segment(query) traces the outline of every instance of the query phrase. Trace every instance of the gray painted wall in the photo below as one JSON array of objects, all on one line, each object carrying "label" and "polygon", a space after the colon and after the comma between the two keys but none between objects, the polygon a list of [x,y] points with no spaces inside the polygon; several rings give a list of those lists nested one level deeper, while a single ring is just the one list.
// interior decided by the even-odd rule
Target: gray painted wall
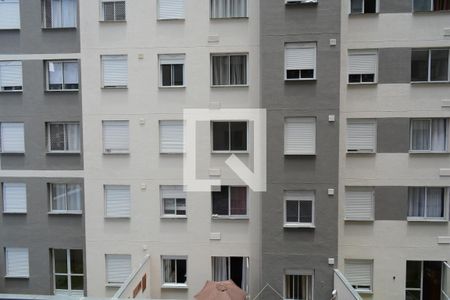
[{"label": "gray painted wall", "polygon": [[379,56],[379,75],[378,82],[382,84],[385,83],[411,83],[411,48],[382,48],[378,50]]},{"label": "gray painted wall", "polygon": [[377,153],[408,153],[410,146],[410,118],[378,118],[377,121]]},{"label": "gray painted wall", "polygon": [[[48,215],[49,208],[48,183],[78,183],[83,184],[83,179],[75,178],[60,179],[56,178],[0,178],[0,182],[25,182],[27,186],[27,214],[16,215],[0,213],[0,293],[41,294],[53,294],[52,264],[50,258],[50,249],[54,248],[65,249],[85,249],[84,234],[84,215]],[[20,247],[29,248],[30,279],[5,279],[5,264],[4,247]],[[3,200],[0,192],[1,206],[3,212]]]},{"label": "gray painted wall", "polygon": [[400,186],[401,187],[387,186],[376,186],[375,189],[375,220],[407,220],[408,204],[408,187]]},{"label": "gray painted wall", "polygon": [[[328,116],[334,114],[338,121],[340,51],[339,46],[330,46],[330,39],[337,39],[339,45],[340,11],[340,2],[331,0],[322,0],[316,5],[285,6],[284,1],[261,0],[260,4],[261,12],[261,67],[262,107],[267,109],[268,130],[267,167],[268,181],[267,192],[263,195],[262,212],[262,286],[268,283],[282,294],[285,270],[292,269],[314,272],[314,299],[330,299],[333,283],[333,266],[328,265],[328,257],[337,258],[337,222],[338,200],[336,196],[328,196],[327,188],[338,188],[338,122],[328,122]],[[305,82],[284,82],[284,43],[289,42],[303,42],[317,42],[317,80]],[[284,132],[284,119],[288,116],[304,116],[317,117],[316,156],[284,156],[283,142]],[[283,190],[315,190],[315,229],[283,229]],[[275,299],[276,295],[269,291],[263,293],[263,299]]]}]

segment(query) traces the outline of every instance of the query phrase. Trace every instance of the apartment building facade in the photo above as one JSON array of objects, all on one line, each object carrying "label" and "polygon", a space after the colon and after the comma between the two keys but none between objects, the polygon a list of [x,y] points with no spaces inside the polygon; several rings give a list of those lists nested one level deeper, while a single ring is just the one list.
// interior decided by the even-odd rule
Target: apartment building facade
[{"label": "apartment building facade", "polygon": [[0,180],[1,187],[0,242],[0,292],[14,294],[58,294],[83,295],[85,283],[84,248],[83,183],[82,171],[83,167],[81,129],[81,103],[79,77],[79,53],[78,6],[75,0],[49,1],[27,1],[5,0],[0,2]]},{"label": "apartment building facade", "polygon": [[450,26],[448,1],[397,0],[393,1],[353,1],[342,1],[341,104],[340,159],[339,266],[351,283],[365,299],[441,299],[441,291],[445,282],[443,278],[447,267],[444,263],[449,260],[448,189],[449,183],[448,170],[449,164],[448,137],[449,53],[450,43],[448,30]]}]

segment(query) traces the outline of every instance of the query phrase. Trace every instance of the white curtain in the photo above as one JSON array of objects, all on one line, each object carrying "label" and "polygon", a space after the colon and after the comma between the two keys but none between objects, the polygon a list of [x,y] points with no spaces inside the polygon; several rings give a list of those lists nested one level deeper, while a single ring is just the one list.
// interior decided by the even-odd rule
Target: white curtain
[{"label": "white curtain", "polygon": [[220,18],[241,17],[247,17],[247,0],[211,0],[211,18]]},{"label": "white curtain", "polygon": [[56,184],[52,185],[52,210],[66,210],[66,185],[62,184]]},{"label": "white curtain", "polygon": [[211,0],[211,17],[214,18],[222,18],[227,17],[227,15],[229,0]]},{"label": "white curtain", "polygon": [[62,2],[61,15],[62,13],[62,27],[76,27],[77,9],[77,0],[61,0]]},{"label": "white curtain", "polygon": [[80,149],[80,125],[78,124],[67,124],[66,126],[67,134],[67,138],[66,136],[67,142],[67,150],[72,151],[79,151]]},{"label": "white curtain", "polygon": [[168,259],[164,259],[163,261],[164,275],[164,283],[176,283],[175,276],[175,260]]},{"label": "white curtain", "polygon": [[76,62],[65,62],[64,65],[64,83],[67,84],[78,84],[78,78],[79,80],[78,71],[78,63]]},{"label": "white curtain", "polygon": [[241,288],[248,292],[248,279],[249,262],[249,258],[247,257],[243,257],[242,270],[242,277]]},{"label": "white curtain", "polygon": [[408,216],[413,217],[423,217],[424,215],[425,193],[425,188],[410,188],[409,195],[409,201]]},{"label": "white curtain", "polygon": [[428,120],[413,120],[412,123],[412,150],[430,150],[430,138],[431,122]]},{"label": "white curtain", "polygon": [[164,203],[164,213],[167,214],[175,214],[175,199],[173,198],[165,198],[163,199]]},{"label": "white curtain", "polygon": [[61,13],[62,7],[62,0],[52,0],[51,8],[51,12],[52,28],[55,28],[62,27],[62,17]]},{"label": "white curtain", "polygon": [[432,122],[432,150],[435,151],[446,151],[446,141],[447,127],[446,120],[444,119],[433,119]]},{"label": "white curtain", "polygon": [[81,190],[80,185],[74,184],[70,184],[68,185],[67,186],[67,210],[75,210],[80,211],[81,209]]},{"label": "white curtain", "polygon": [[52,84],[62,84],[63,82],[63,63],[61,62],[49,62],[49,67],[48,65],[49,71],[49,83]]},{"label": "white curtain", "polygon": [[428,188],[427,191],[427,217],[436,218],[444,217],[443,216],[443,202],[444,192],[443,188]]},{"label": "white curtain", "polygon": [[229,258],[227,257],[213,257],[213,280],[216,281],[224,281],[229,279],[228,269],[229,263]]},{"label": "white curtain", "polygon": [[231,56],[230,59],[230,70],[231,74],[230,79],[230,84],[233,85],[246,84],[246,56],[240,55],[242,56]]},{"label": "white curtain", "polygon": [[231,1],[230,8],[230,13],[231,17],[244,17],[247,15],[246,10],[247,6],[246,4],[246,0],[229,0]]},{"label": "white curtain", "polygon": [[230,78],[229,69],[230,57],[228,56],[214,56],[212,57],[213,61],[213,85],[227,85],[230,83],[229,76]]}]

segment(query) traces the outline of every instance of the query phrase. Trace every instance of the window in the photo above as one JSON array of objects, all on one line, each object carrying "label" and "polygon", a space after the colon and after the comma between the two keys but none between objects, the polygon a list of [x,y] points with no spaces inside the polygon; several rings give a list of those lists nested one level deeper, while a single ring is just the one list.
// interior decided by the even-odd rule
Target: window
[{"label": "window", "polygon": [[125,282],[132,272],[131,255],[121,254],[106,254],[105,259],[106,257],[106,280],[108,285],[121,286]]},{"label": "window", "polygon": [[441,283],[445,285],[445,281],[442,280],[443,274],[442,265],[442,261],[406,261],[406,300],[424,299],[441,299],[441,292],[442,288]]},{"label": "window", "polygon": [[240,186],[221,186],[220,191],[212,191],[212,212],[213,216],[247,216],[247,188]]},{"label": "window", "polygon": [[184,86],[184,64],[185,56],[182,54],[178,55],[159,55],[160,73],[160,85],[163,87]]},{"label": "window", "polygon": [[126,185],[104,185],[105,200],[106,204],[105,206],[106,212],[106,217],[111,218],[130,218],[131,204],[130,186]]},{"label": "window", "polygon": [[248,292],[249,276],[249,257],[212,257],[212,281],[222,281],[231,280],[243,290]]},{"label": "window", "polygon": [[377,51],[370,50],[372,51],[350,51],[348,58],[348,83],[352,84],[371,83],[375,83],[377,80],[378,58]]},{"label": "window", "polygon": [[314,191],[287,191],[284,193],[285,209],[285,228],[290,226],[294,227],[299,226],[299,227],[304,226],[309,227],[314,225],[314,204],[315,196]]},{"label": "window", "polygon": [[128,63],[126,55],[103,55],[101,58],[102,62],[103,82],[103,88],[126,88],[128,84]]},{"label": "window", "polygon": [[437,187],[410,187],[409,190],[408,220],[421,219],[429,219],[431,220],[436,219],[441,220],[446,219],[447,195],[447,191],[445,188]]},{"label": "window", "polygon": [[79,123],[47,123],[48,137],[48,152],[73,152],[77,153],[80,152],[80,127]]},{"label": "window", "polygon": [[19,0],[0,0],[0,30],[3,29],[20,29],[20,4]]},{"label": "window", "polygon": [[295,117],[285,118],[284,131],[284,151],[285,155],[308,155],[315,154],[316,148],[316,118]]},{"label": "window", "polygon": [[345,276],[349,282],[357,292],[372,292],[373,265],[373,260],[345,260]]},{"label": "window", "polygon": [[[23,87],[22,78],[22,61],[0,61],[0,91],[22,91]],[[1,1],[0,4],[1,5]]]},{"label": "window", "polygon": [[50,192],[51,212],[62,213],[81,213],[81,185],[77,184],[50,184]]},{"label": "window", "polygon": [[5,253],[6,277],[13,278],[29,278],[29,254],[27,248],[5,248]]},{"label": "window", "polygon": [[213,151],[247,151],[247,122],[220,122],[216,121],[212,122],[213,136]]},{"label": "window", "polygon": [[27,192],[25,183],[3,183],[3,209],[4,213],[27,213]]},{"label": "window", "polygon": [[103,0],[102,1],[102,21],[125,21],[126,19],[126,3],[125,1]]},{"label": "window", "polygon": [[316,43],[287,43],[285,46],[285,80],[307,80],[316,79]]},{"label": "window", "polygon": [[77,61],[49,61],[46,63],[47,69],[47,90],[79,90],[79,66]]},{"label": "window", "polygon": [[376,146],[377,128],[376,120],[370,119],[348,119],[347,122],[347,152],[359,152],[372,153],[376,152]]},{"label": "window", "polygon": [[411,68],[411,82],[445,82],[449,81],[449,49],[412,49]]},{"label": "window", "polygon": [[186,194],[183,189],[183,186],[162,186],[160,187],[162,206],[162,217],[186,217]]},{"label": "window", "polygon": [[238,18],[247,17],[247,0],[210,0],[211,18]]},{"label": "window", "polygon": [[129,153],[129,121],[103,121],[103,139],[104,153],[108,154],[115,153]]},{"label": "window", "polygon": [[186,0],[158,0],[159,2],[159,20],[176,19],[184,19],[184,1]]},{"label": "window", "polygon": [[450,10],[450,1],[448,0],[414,0],[414,10],[415,12],[428,11],[435,11]]},{"label": "window", "polygon": [[25,153],[24,128],[24,123],[0,123],[0,147],[1,153]]},{"label": "window", "polygon": [[447,119],[412,119],[411,122],[411,142],[410,147],[411,151],[428,152],[447,152],[448,136],[448,123]]},{"label": "window", "polygon": [[285,275],[284,282],[284,300],[313,300],[313,272],[301,272],[293,270],[288,270]]},{"label": "window", "polygon": [[163,286],[169,287],[172,286],[187,286],[187,257],[166,257],[162,256],[162,271],[163,279],[162,277]]},{"label": "window", "polygon": [[361,14],[376,13],[377,11],[377,1],[375,0],[350,0],[351,10],[351,14]]},{"label": "window", "polygon": [[44,28],[73,28],[77,26],[77,0],[43,0],[42,5],[44,20]]},{"label": "window", "polygon": [[212,66],[212,86],[232,86],[247,85],[247,55],[243,54],[215,54],[211,56]]},{"label": "window", "polygon": [[84,284],[84,275],[83,252],[82,250],[68,249],[53,249],[53,265],[54,283],[55,295],[74,295],[83,296]]},{"label": "window", "polygon": [[373,188],[363,187],[347,187],[345,193],[345,219],[355,221],[369,221],[374,219],[374,192]]},{"label": "window", "polygon": [[165,120],[160,122],[160,153],[183,153],[184,149],[183,125],[183,121],[179,120],[171,121]]}]

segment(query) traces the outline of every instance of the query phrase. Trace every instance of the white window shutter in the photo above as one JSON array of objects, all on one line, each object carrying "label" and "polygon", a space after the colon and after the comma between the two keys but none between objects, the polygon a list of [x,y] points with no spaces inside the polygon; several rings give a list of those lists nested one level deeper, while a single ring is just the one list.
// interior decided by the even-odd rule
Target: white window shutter
[{"label": "white window shutter", "polygon": [[129,152],[129,121],[103,121],[103,129],[104,151],[106,153],[112,153]]},{"label": "white window shutter", "polygon": [[345,263],[345,275],[350,284],[354,286],[367,286],[372,287],[372,272],[373,262],[368,260],[346,260]]},{"label": "white window shutter", "polygon": [[25,153],[24,130],[24,123],[0,123],[0,133],[1,143],[0,141],[1,152],[6,153]]},{"label": "white window shutter", "polygon": [[185,55],[179,54],[165,54],[159,56],[160,63],[161,65],[166,64],[184,64],[185,59]]},{"label": "white window shutter", "polygon": [[315,69],[316,65],[316,45],[312,43],[287,43],[285,51],[285,61],[287,70],[304,70]]},{"label": "white window shutter", "polygon": [[103,87],[126,87],[128,84],[128,61],[126,55],[106,55],[102,57],[103,73]]},{"label": "white window shutter", "polygon": [[6,62],[0,62],[0,83],[1,87],[14,87],[23,86],[22,77],[22,62],[20,61],[8,61]]},{"label": "white window shutter", "polygon": [[285,154],[289,155],[308,154],[315,154],[316,142],[316,118],[286,118],[285,122],[284,143],[285,150]]},{"label": "white window shutter", "polygon": [[105,197],[106,205],[105,203],[106,213],[106,217],[126,217],[124,218],[130,217],[131,203],[130,186],[118,185],[107,185],[103,188],[105,188]]},{"label": "white window shutter", "polygon": [[166,198],[177,198],[181,199],[186,198],[186,192],[184,192],[184,187],[180,185],[168,185],[164,186],[161,186],[160,188],[161,192],[161,196],[163,199]]},{"label": "white window shutter", "polygon": [[186,0],[159,0],[159,19],[183,19],[184,17],[184,1]]},{"label": "white window shutter", "polygon": [[372,220],[374,213],[374,194],[373,189],[356,188],[346,189],[345,206],[345,218],[348,220]]},{"label": "white window shutter", "polygon": [[377,66],[377,52],[369,52],[367,53],[350,53],[348,59],[348,74],[376,74]]},{"label": "white window shutter", "polygon": [[182,153],[184,149],[183,140],[183,121],[177,121],[160,121],[160,153]]},{"label": "white window shutter", "polygon": [[284,195],[285,200],[289,200],[308,201],[314,201],[315,196],[314,191],[286,191],[284,194]]},{"label": "white window shutter", "polygon": [[4,213],[27,213],[27,200],[26,183],[3,183],[3,191]]},{"label": "white window shutter", "polygon": [[120,284],[126,281],[132,271],[131,260],[131,255],[107,254],[106,257],[106,267],[107,283],[112,284]]},{"label": "white window shutter", "polygon": [[366,120],[348,120],[347,127],[347,152],[376,152],[376,121],[368,119]]},{"label": "white window shutter", "polygon": [[5,248],[6,270],[6,277],[29,277],[29,254],[27,248]]},{"label": "white window shutter", "polygon": [[0,29],[20,29],[20,4],[19,0],[0,0]]}]

